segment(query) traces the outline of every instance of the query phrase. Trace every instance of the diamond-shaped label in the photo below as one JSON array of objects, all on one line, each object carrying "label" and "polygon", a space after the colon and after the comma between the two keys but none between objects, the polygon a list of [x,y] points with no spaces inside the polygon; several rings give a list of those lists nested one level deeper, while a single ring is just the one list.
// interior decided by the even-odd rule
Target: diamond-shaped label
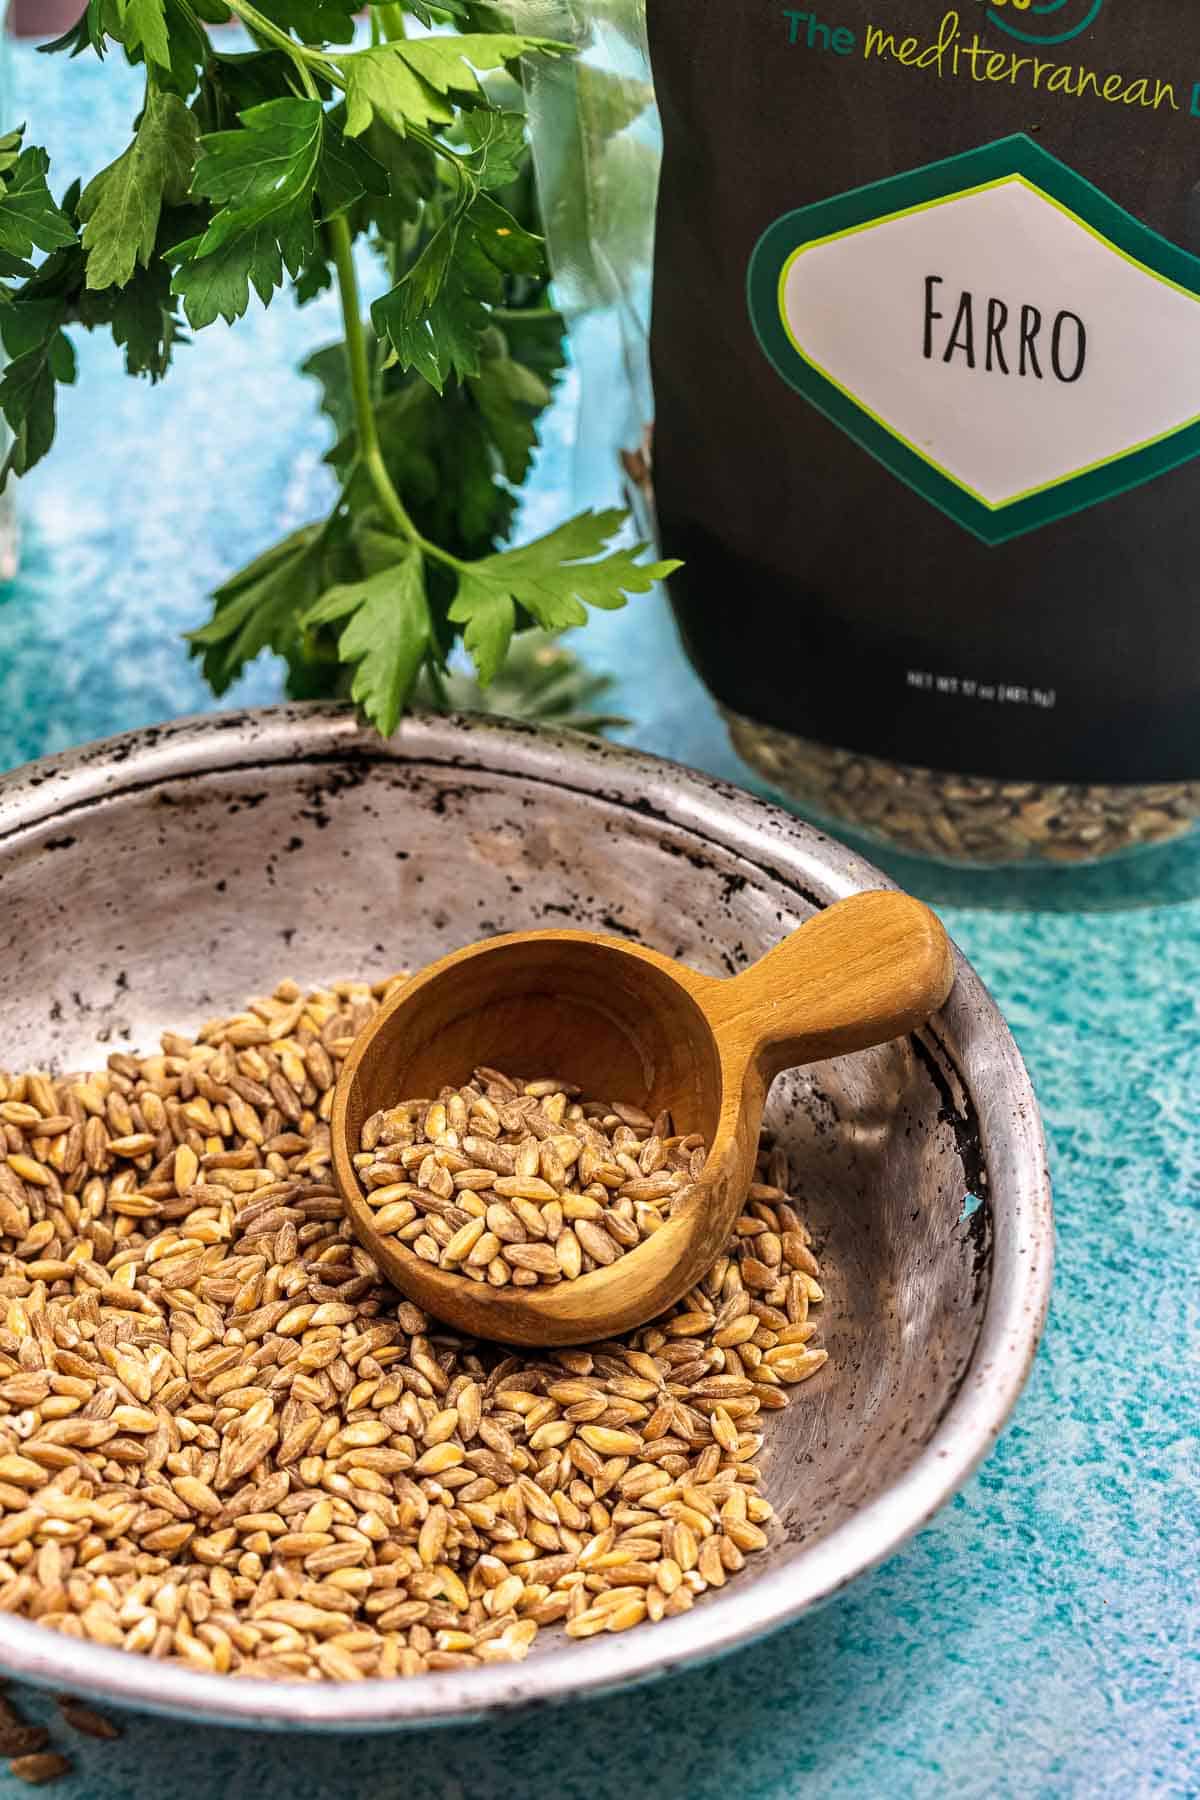
[{"label": "diamond-shaped label", "polygon": [[761,345],[781,377],[904,481],[987,543],[997,544],[1089,507],[1178,467],[1200,453],[1200,260],[1155,233],[1026,136],[1021,135],[790,213],[767,229],[748,270],[750,309]]}]

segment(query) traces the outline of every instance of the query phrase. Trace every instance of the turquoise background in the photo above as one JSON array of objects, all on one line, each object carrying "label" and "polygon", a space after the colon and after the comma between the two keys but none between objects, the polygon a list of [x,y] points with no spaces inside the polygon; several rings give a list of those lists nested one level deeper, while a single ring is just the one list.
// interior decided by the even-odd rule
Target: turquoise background
[{"label": "turquoise background", "polygon": [[[621,1697],[462,1732],[357,1740],[275,1739],[131,1717],[120,1744],[73,1743],[76,1774],[51,1792],[75,1800],[246,1800],[276,1793],[311,1800],[429,1796],[431,1800],[633,1800],[784,1800],[812,1794],[851,1800],[1188,1797],[1200,1794],[1200,1696],[1196,1592],[1200,1515],[1196,1419],[1200,1053],[1200,847],[1191,845],[1094,872],[977,876],[879,856],[890,871],[933,902],[996,994],[1026,1055],[1043,1105],[1053,1158],[1059,1237],[1058,1276],[1048,1335],[1024,1398],[986,1467],[912,1544],[817,1615],[721,1663]],[[234,331],[213,327],[158,390],[127,380],[111,343],[82,341],[79,388],[65,399],[58,450],[19,490],[24,555],[18,582],[0,592],[0,766],[210,704],[177,634],[202,620],[210,584],[325,504],[327,430],[294,363],[337,331],[325,301],[301,312],[279,302]],[[657,599],[599,619],[584,639],[590,660],[623,671],[618,704],[638,722],[629,740],[753,786],[679,650],[668,614]],[[119,149],[132,111],[120,70],[39,58],[19,51],[9,118],[30,116],[55,155],[56,186],[76,171],[83,120],[94,167],[98,137]],[[572,446],[574,377],[553,420],[527,519],[533,528],[559,515],[572,471],[592,490],[602,476]],[[278,699],[278,672],[266,662],[246,676],[228,704]],[[30,1791],[0,1768],[1,1800]],[[32,1716],[50,1716],[48,1702],[19,1693]]]}]

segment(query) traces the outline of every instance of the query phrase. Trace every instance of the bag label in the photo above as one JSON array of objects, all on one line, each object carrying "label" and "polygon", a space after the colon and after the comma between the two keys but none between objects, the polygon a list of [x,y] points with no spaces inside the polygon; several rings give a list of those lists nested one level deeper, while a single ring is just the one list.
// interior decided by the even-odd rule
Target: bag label
[{"label": "bag label", "polygon": [[988,544],[997,544],[1124,492],[1200,454],[1200,262],[1131,216],[1026,135],[1019,135],[788,213],[767,229],[749,261],[748,300],[759,343],[781,377],[908,485]]}]

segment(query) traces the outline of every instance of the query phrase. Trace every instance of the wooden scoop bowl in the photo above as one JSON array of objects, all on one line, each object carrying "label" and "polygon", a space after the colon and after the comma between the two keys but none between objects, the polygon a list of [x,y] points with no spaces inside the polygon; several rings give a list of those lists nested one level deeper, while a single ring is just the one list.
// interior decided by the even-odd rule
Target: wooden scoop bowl
[{"label": "wooden scoop bowl", "polygon": [[[331,1125],[336,1178],[355,1234],[393,1284],[429,1312],[468,1335],[527,1346],[565,1345],[602,1339],[646,1322],[680,1298],[713,1265],[741,1209],[753,1172],[766,1093],[779,1071],[883,1043],[917,1028],[945,1002],[955,977],[950,947],[941,924],[923,904],[898,892],[874,891],[847,898],[814,917],[745,973],[728,980],[702,975],[648,949],[586,932],[546,931],[499,937],[449,955],[414,978],[375,1017],[348,1054],[335,1095]],[[662,1228],[609,1266],[551,1286],[497,1288],[427,1264],[397,1240],[378,1233],[353,1165],[365,1121],[379,1109],[463,1082],[477,1065],[562,1078],[593,1096],[634,1104],[652,1115],[669,1108],[677,1133],[700,1133],[711,1150],[699,1180]]]}]

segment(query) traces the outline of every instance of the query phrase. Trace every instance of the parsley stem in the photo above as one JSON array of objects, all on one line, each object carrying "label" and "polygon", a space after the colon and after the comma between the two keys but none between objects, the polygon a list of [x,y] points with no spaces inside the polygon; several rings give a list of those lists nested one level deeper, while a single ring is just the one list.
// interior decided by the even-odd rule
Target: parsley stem
[{"label": "parsley stem", "polygon": [[357,430],[359,453],[386,518],[408,540],[424,549],[424,542],[394,486],[384,462],[371,390],[371,376],[350,232],[344,214],[329,220],[327,227],[337,273],[344,321],[346,351]]},{"label": "parsley stem", "polygon": [[[371,10],[371,23],[373,43],[388,43],[405,39],[407,35],[403,6],[390,4],[373,6]],[[399,278],[401,247],[395,236],[389,236],[385,245],[386,257],[390,282],[393,287]],[[410,224],[401,229],[406,234],[414,230]]]},{"label": "parsley stem", "polygon": [[377,8],[383,34],[386,41],[394,41],[406,39],[407,34],[404,17],[404,7],[399,4],[386,4]]},{"label": "parsley stem", "polygon": [[229,10],[248,28],[287,53],[298,63],[314,63],[322,66],[322,70],[330,79],[334,78],[328,67],[329,59],[325,53],[298,42],[257,9],[249,0],[226,0]]},{"label": "parsley stem", "polygon": [[492,318],[502,323],[512,323],[550,321],[555,321],[562,325],[562,314],[556,309],[550,306],[508,307],[497,305],[490,308]]},{"label": "parsley stem", "polygon": [[320,102],[320,94],[310,69],[304,61],[299,59],[293,59],[293,63],[301,83],[308,98]]},{"label": "parsley stem", "polygon": [[433,655],[426,657],[425,668],[437,707],[444,712],[449,712],[452,707],[441,669]]},{"label": "parsley stem", "polygon": [[407,127],[407,135],[414,141],[421,143],[432,152],[452,164],[461,178],[464,173],[475,183],[474,172],[466,158],[461,155],[432,133],[410,121]]}]

